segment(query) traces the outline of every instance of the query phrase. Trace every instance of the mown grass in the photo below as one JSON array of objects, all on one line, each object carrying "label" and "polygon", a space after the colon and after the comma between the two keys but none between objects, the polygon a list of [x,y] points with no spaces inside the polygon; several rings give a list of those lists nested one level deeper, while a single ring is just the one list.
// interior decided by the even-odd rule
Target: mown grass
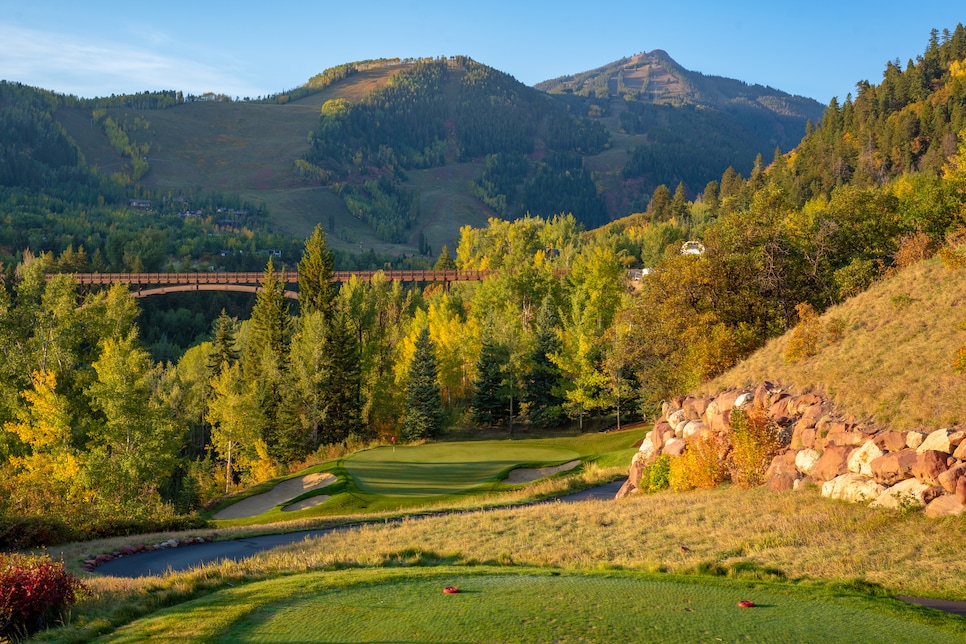
[{"label": "mown grass", "polygon": [[[402,512],[430,512],[448,509],[466,509],[526,502],[616,479],[624,474],[634,452],[633,444],[644,436],[647,428],[640,427],[620,432],[592,433],[569,436],[512,440],[455,441],[414,446],[378,447],[314,466],[287,478],[317,472],[332,472],[338,482],[300,496],[299,500],[320,494],[332,497],[323,504],[296,512],[285,512],[277,508],[257,517],[214,521],[216,527],[259,525],[298,519],[392,514]],[[559,476],[547,483],[524,486],[509,485],[501,481],[515,467],[553,465],[576,459],[585,461],[580,469],[567,476]],[[275,479],[245,491],[212,507],[212,515],[235,501],[267,491],[282,479]]]},{"label": "mown grass", "polygon": [[[789,334],[772,340],[766,346],[725,374],[702,387],[702,392],[712,394],[729,387],[751,386],[765,380],[786,384],[799,392],[816,391],[827,394],[838,408],[863,419],[899,430],[943,427],[961,422],[966,416],[966,376],[953,372],[953,360],[958,348],[966,342],[963,324],[966,313],[966,271],[947,269],[937,258],[913,265],[875,285],[867,291],[827,310],[820,318],[820,326],[824,330],[817,355],[792,362],[784,360]],[[827,331],[836,326],[843,330],[840,340]]]},{"label": "mown grass", "polygon": [[[620,570],[700,577],[700,583],[721,579],[827,587],[829,593],[866,589],[881,597],[903,594],[966,600],[966,579],[962,575],[960,546],[966,533],[966,521],[960,518],[928,519],[919,513],[899,514],[822,498],[815,489],[779,494],[764,489],[744,490],[726,486],[714,490],[634,496],[620,501],[592,501],[572,504],[550,503],[528,507],[502,508],[364,525],[291,546],[276,549],[240,562],[226,562],[164,577],[131,580],[84,575],[92,593],[74,610],[70,627],[43,634],[45,641],[85,641],[166,607],[253,582],[321,571],[403,569],[410,573],[425,567],[452,566],[471,571],[480,566],[540,567],[550,571],[605,572]],[[951,617],[952,622],[962,627],[966,621]],[[687,545],[691,551],[682,555],[680,545]],[[534,485],[549,485],[558,478]]]},{"label": "mown grass", "polygon": [[[727,580],[696,580],[627,572],[566,572],[527,568],[469,568],[444,567],[409,571],[396,569],[304,574],[224,590],[134,623],[101,641],[117,642],[212,641],[250,642],[443,641],[451,642],[692,641],[705,640],[899,642],[957,642],[962,632],[954,620],[931,620],[921,610],[893,602],[875,601],[860,593],[829,592],[827,588],[783,586]],[[751,597],[758,606],[753,610],[737,608],[737,601]],[[460,594],[446,595],[440,590],[449,584],[461,588]]]}]

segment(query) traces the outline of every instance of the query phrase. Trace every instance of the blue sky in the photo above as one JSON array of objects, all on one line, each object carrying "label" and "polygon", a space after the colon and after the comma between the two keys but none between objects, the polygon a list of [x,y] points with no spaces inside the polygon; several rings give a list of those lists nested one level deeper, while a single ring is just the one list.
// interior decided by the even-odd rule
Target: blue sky
[{"label": "blue sky", "polygon": [[527,84],[593,68],[642,51],[662,49],[687,69],[767,85],[827,103],[834,95],[842,99],[860,80],[879,81],[886,62],[897,58],[904,64],[924,51],[931,28],[951,30],[966,18],[961,0],[908,2],[847,0],[795,3],[779,0],[734,3],[699,0],[617,2],[609,3],[531,0],[477,2],[439,1],[300,2],[277,0],[221,2],[161,0],[155,2],[0,0],[0,78],[86,97],[171,88],[194,94],[212,91],[240,97],[265,95],[296,87],[327,67],[367,58],[466,55],[508,73]]}]

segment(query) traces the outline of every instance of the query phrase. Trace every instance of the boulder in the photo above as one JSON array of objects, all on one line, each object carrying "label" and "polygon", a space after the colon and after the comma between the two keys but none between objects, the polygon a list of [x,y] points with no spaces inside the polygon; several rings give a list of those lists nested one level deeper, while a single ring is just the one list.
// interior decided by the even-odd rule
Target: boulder
[{"label": "boulder", "polygon": [[[823,401],[820,396],[813,394],[804,394],[793,399],[793,402],[789,403],[789,411],[796,416],[804,416],[808,409],[815,407],[821,408]],[[819,414],[819,417],[823,414]]]},{"label": "boulder", "polygon": [[842,446],[861,446],[868,440],[868,436],[857,426],[853,424],[842,422],[835,422],[830,424],[828,433],[826,436],[826,444],[834,444]]},{"label": "boulder", "polygon": [[867,502],[875,499],[884,491],[885,487],[871,479],[855,473],[846,473],[825,482],[822,486],[822,496],[829,498],[853,502]]},{"label": "boulder", "polygon": [[665,433],[669,431],[673,434],[673,430],[667,422],[664,422],[656,424],[653,430],[649,435],[653,446],[656,452],[659,453],[663,446]]},{"label": "boulder", "polygon": [[878,432],[874,439],[875,443],[884,452],[891,452],[901,450],[907,448],[907,432],[889,431]]},{"label": "boulder", "polygon": [[[816,444],[816,435],[817,431],[815,427],[806,427],[799,432],[799,438],[802,448],[815,448]],[[794,434],[793,436],[793,443],[794,441]]]},{"label": "boulder", "polygon": [[770,490],[777,492],[787,491],[796,489],[798,481],[802,478],[798,472],[786,472],[778,475],[766,480],[766,487]]},{"label": "boulder", "polygon": [[705,398],[698,398],[688,397],[682,406],[685,416],[689,420],[697,420],[702,417],[711,401],[711,399]]},{"label": "boulder", "polygon": [[724,391],[716,397],[715,400],[719,412],[735,407],[735,404],[739,397],[745,394],[746,392],[739,390]]},{"label": "boulder", "polygon": [[870,463],[874,479],[878,482],[888,486],[893,485],[905,479],[913,477],[912,470],[917,461],[917,454],[913,449],[907,448],[896,452],[888,452]]},{"label": "boulder", "polygon": [[686,440],[698,434],[705,426],[701,420],[691,420],[684,425],[681,431],[681,437]]},{"label": "boulder", "polygon": [[917,460],[911,471],[912,475],[921,482],[927,485],[939,485],[939,475],[946,471],[948,468],[946,463],[948,454],[934,450],[927,450],[917,454]]},{"label": "boulder", "polygon": [[848,459],[853,447],[846,446],[830,445],[824,452],[812,469],[809,475],[816,480],[816,482],[821,483],[832,480],[848,471]]},{"label": "boulder", "polygon": [[955,492],[955,496],[961,504],[966,504],[966,477],[961,477],[957,483]]},{"label": "boulder", "polygon": [[663,453],[673,457],[680,456],[684,451],[686,444],[684,440],[675,436],[667,441],[664,447]]},{"label": "boulder", "polygon": [[674,431],[676,435],[680,436],[679,432],[687,422],[683,410],[677,409],[667,416],[667,422]]},{"label": "boulder", "polygon": [[848,470],[854,473],[858,473],[871,478],[874,477],[870,463],[878,457],[883,456],[884,452],[873,442],[869,441],[853,451],[849,457],[848,462]]},{"label": "boulder", "polygon": [[925,496],[930,487],[913,478],[902,481],[884,490],[869,506],[874,507],[880,507],[890,509],[921,508],[926,506]]},{"label": "boulder", "polygon": [[633,484],[629,478],[621,487],[615,495],[615,499],[620,499],[632,494],[638,490],[637,486]]},{"label": "boulder", "polygon": [[953,457],[957,459],[962,461],[966,461],[966,441],[959,443],[956,449],[953,453]]},{"label": "boulder", "polygon": [[764,381],[756,387],[753,397],[753,402],[756,407],[765,409],[771,406],[774,401],[771,399],[773,394],[780,394],[782,390],[774,384],[768,381]]},{"label": "boulder", "polygon": [[925,438],[925,434],[915,431],[911,431],[906,433],[906,447],[912,449],[917,449],[922,443]]},{"label": "boulder", "polygon": [[781,396],[769,407],[768,414],[772,419],[786,418],[793,414],[789,411],[789,404],[794,400],[789,396]]},{"label": "boulder", "polygon": [[961,432],[957,432],[951,429],[939,429],[927,435],[920,445],[916,449],[917,453],[922,453],[932,450],[941,452],[947,455],[952,454],[959,443],[954,444],[953,441],[958,438],[960,443],[962,440]]},{"label": "boulder", "polygon": [[944,495],[935,499],[926,506],[924,513],[927,517],[936,518],[947,516],[957,516],[962,514],[966,509],[966,505],[959,501],[955,495]]},{"label": "boulder", "polygon": [[936,498],[937,498],[946,494],[946,491],[940,486],[929,486],[926,490],[922,492],[923,501],[927,504]]},{"label": "boulder", "polygon": [[805,475],[810,475],[815,465],[819,460],[821,456],[821,453],[814,449],[806,448],[796,452],[795,463],[797,470]]},{"label": "boulder", "polygon": [[735,400],[733,406],[735,408],[743,408],[753,404],[754,400],[754,394],[750,392],[742,392]]},{"label": "boulder", "polygon": [[728,408],[709,417],[706,415],[707,426],[714,431],[717,432],[727,431],[730,427],[730,420],[732,412],[732,408]]},{"label": "boulder", "polygon": [[790,450],[775,456],[765,473],[764,480],[767,482],[774,478],[786,475],[791,475],[794,479],[801,478],[796,467],[796,452]]}]

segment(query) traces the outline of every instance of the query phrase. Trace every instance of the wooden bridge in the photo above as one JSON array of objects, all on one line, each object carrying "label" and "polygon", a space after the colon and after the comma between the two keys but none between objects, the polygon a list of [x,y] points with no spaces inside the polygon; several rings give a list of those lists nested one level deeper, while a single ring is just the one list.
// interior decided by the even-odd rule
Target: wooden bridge
[{"label": "wooden bridge", "polygon": [[[102,285],[125,284],[132,286],[132,293],[136,298],[180,292],[197,291],[231,291],[257,293],[265,277],[263,272],[194,272],[190,273],[82,273],[73,275],[79,285]],[[386,270],[382,271],[335,271],[332,275],[331,282],[347,282],[353,275],[360,280],[369,281],[378,273],[383,275],[388,281],[419,283],[446,283],[464,281],[481,281],[487,276],[499,272],[495,270],[474,270],[470,271],[448,270]],[[276,276],[287,285],[297,285],[298,277],[296,272],[280,273]],[[286,297],[298,300],[298,293],[294,290],[285,290]]]}]

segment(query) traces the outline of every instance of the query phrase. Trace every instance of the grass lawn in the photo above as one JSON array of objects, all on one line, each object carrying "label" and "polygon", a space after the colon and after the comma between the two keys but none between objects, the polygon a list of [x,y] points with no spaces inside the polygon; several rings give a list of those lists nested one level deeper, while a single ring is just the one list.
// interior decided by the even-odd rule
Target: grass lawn
[{"label": "grass lawn", "polygon": [[[618,571],[592,572],[500,567],[443,567],[306,573],[223,590],[134,622],[99,641],[118,642],[294,642],[521,642],[622,641],[679,642],[712,641],[799,642],[962,642],[961,621],[890,600],[825,586],[799,586],[719,579],[699,579]],[[445,595],[441,589],[452,584],[462,589],[459,594]],[[757,608],[738,608],[737,602],[746,598],[755,602]]]},{"label": "grass lawn", "polygon": [[371,493],[392,496],[422,496],[454,493],[469,489],[501,477],[514,468],[529,464],[543,465],[561,463],[579,458],[581,454],[570,449],[514,443],[505,441],[485,441],[487,442],[435,443],[415,446],[383,447],[356,453],[344,461],[344,467],[360,490]]},{"label": "grass lawn", "polygon": [[[331,472],[339,478],[336,483],[293,499],[300,500],[320,494],[330,496],[329,500],[317,506],[295,512],[283,512],[279,506],[255,518],[216,520],[213,524],[218,527],[251,525],[318,517],[329,517],[409,510],[479,507],[496,504],[520,503],[583,488],[625,475],[636,441],[645,436],[646,427],[618,432],[596,433],[548,438],[443,442],[414,446],[384,446],[358,452],[347,457],[318,465],[286,478],[317,472]],[[526,486],[508,485],[501,480],[514,468],[555,465],[578,459],[583,460],[584,467],[544,482]],[[232,503],[252,495],[268,491],[282,479],[276,479],[246,490],[231,499]],[[224,501],[211,509],[214,514],[231,504]]]}]

